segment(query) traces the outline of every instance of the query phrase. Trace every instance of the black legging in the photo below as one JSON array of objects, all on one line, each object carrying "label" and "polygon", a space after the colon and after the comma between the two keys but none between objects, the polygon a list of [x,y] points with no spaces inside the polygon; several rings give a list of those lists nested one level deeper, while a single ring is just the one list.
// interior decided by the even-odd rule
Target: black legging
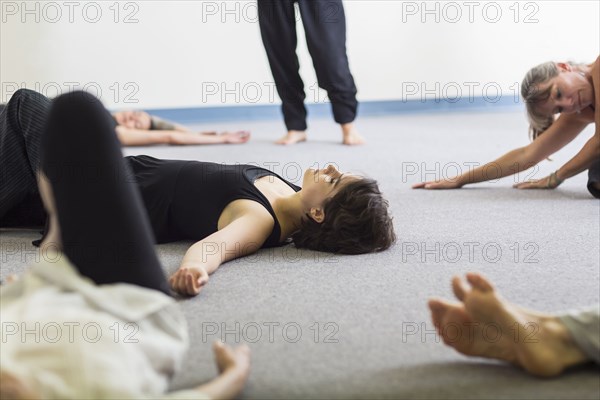
[{"label": "black legging", "polygon": [[64,253],[81,274],[88,277],[98,284],[129,283],[169,293],[169,287],[153,246],[153,237],[137,187],[125,164],[115,132],[115,123],[98,99],[84,92],[73,92],[59,97],[53,101],[41,142],[41,169],[49,179],[54,194]]},{"label": "black legging", "polygon": [[600,184],[600,160],[597,160],[590,168],[588,171],[588,182],[587,187],[590,193],[596,198],[600,198],[600,190],[595,187],[595,184]]}]

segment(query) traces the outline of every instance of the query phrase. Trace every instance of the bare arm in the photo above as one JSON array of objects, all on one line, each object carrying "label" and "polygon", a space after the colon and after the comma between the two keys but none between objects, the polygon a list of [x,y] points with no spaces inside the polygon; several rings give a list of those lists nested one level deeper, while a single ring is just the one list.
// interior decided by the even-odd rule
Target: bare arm
[{"label": "bare arm", "polygon": [[529,169],[565,146],[573,140],[589,123],[582,117],[570,115],[562,115],[541,135],[528,145],[511,151],[497,159],[482,166],[466,172],[459,176],[448,179],[417,184],[412,188],[439,189],[446,189],[459,188],[465,185],[506,177]]},{"label": "bare arm", "polygon": [[215,360],[220,373],[218,377],[207,383],[190,390],[185,390],[171,393],[163,399],[192,398],[224,399],[232,399],[239,395],[243,388],[248,378],[250,367],[250,349],[245,344],[236,348],[232,348],[219,341],[213,344],[213,349],[215,356]]},{"label": "bare arm", "polygon": [[596,161],[600,158],[600,133],[597,127],[594,135],[574,157],[559,169],[556,173],[558,179],[562,181],[570,178],[588,169]]},{"label": "bare arm", "polygon": [[600,158],[600,60],[599,56],[591,68],[592,82],[592,86],[594,89],[595,107],[589,107],[581,112],[579,115],[573,114],[569,115],[577,118],[582,119],[588,122],[595,122],[596,128],[594,136],[588,140],[581,150],[569,161],[554,173],[549,176],[536,181],[524,182],[515,187],[522,189],[554,188],[560,185],[563,181],[576,175],[588,169],[596,161]]},{"label": "bare arm", "polygon": [[[600,158],[600,57],[598,57],[593,66],[591,71],[592,79],[592,85],[594,89],[595,105],[595,110],[593,118],[595,123],[595,134],[584,146],[579,153],[559,169],[556,173],[556,177],[560,180],[565,180],[574,176],[588,169],[596,161]],[[590,107],[585,111],[591,111]]]},{"label": "bare arm", "polygon": [[208,135],[198,134],[191,132],[185,132],[173,130],[144,130],[132,129],[121,126],[117,126],[116,130],[118,138],[123,146],[139,146],[160,144],[181,145],[221,144],[228,143],[243,143],[250,137],[246,132],[239,132],[234,134],[222,135]]},{"label": "bare arm", "polygon": [[186,295],[197,295],[201,289],[208,281],[208,276],[216,271],[220,265],[230,260],[256,252],[262,245],[271,233],[273,228],[273,220],[266,210],[263,209],[257,212],[248,212],[235,219],[220,230],[191,246],[186,253],[177,272],[170,279],[171,287],[179,293]]}]

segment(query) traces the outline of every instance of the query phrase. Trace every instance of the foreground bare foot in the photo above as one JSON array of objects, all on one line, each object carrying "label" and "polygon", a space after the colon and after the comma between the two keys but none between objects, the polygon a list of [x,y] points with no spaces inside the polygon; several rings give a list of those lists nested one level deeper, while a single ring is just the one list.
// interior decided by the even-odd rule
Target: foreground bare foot
[{"label": "foreground bare foot", "polygon": [[307,136],[305,131],[301,131],[292,130],[288,131],[287,135],[283,137],[275,142],[277,144],[285,145],[289,145],[298,143],[303,142],[307,140]]},{"label": "foreground bare foot", "polygon": [[478,274],[471,273],[466,276],[470,289],[457,277],[453,278],[452,285],[455,296],[459,299],[459,304],[433,298],[429,302],[433,323],[444,342],[462,354],[503,360],[521,367],[531,374],[542,377],[550,377],[558,375],[566,368],[587,361],[584,355],[576,346],[566,328],[558,318],[529,311],[511,304],[500,297],[490,282]]},{"label": "foreground bare foot", "polygon": [[366,143],[365,139],[360,135],[358,131],[355,127],[353,123],[346,124],[342,124],[343,138],[343,144],[348,145],[361,145]]}]

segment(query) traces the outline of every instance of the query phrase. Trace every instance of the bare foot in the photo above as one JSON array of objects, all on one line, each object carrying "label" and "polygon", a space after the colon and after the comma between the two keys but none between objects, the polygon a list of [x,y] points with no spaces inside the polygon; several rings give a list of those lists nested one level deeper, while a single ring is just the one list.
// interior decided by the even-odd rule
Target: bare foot
[{"label": "bare foot", "polygon": [[366,143],[365,139],[361,136],[355,127],[353,123],[349,123],[347,124],[342,124],[343,138],[343,144],[348,145],[361,145]]},{"label": "bare foot", "polygon": [[466,277],[470,288],[457,277],[453,278],[452,285],[455,296],[459,299],[459,304],[433,298],[429,302],[433,323],[444,342],[462,354],[503,360],[521,367],[531,374],[542,377],[550,377],[558,375],[568,367],[585,362],[586,358],[573,341],[566,328],[558,318],[529,311],[509,303],[499,296],[490,282],[478,274],[470,273]]},{"label": "bare foot", "polygon": [[292,130],[288,131],[287,135],[283,137],[275,142],[277,144],[285,145],[289,145],[298,143],[303,142],[307,140],[307,136],[305,131],[299,131]]}]

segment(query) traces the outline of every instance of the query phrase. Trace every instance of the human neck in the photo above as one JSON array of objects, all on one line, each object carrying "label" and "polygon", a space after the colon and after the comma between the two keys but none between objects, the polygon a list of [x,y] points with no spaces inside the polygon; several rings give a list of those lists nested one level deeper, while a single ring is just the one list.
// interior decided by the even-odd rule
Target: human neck
[{"label": "human neck", "polygon": [[586,65],[582,64],[582,65],[573,66],[575,71],[584,73],[586,78],[591,80],[591,73],[592,65]]},{"label": "human neck", "polygon": [[283,196],[276,199],[273,203],[273,208],[278,220],[281,230],[282,237],[290,237],[294,232],[298,231],[305,213],[302,203],[300,192],[297,192],[289,196]]}]

